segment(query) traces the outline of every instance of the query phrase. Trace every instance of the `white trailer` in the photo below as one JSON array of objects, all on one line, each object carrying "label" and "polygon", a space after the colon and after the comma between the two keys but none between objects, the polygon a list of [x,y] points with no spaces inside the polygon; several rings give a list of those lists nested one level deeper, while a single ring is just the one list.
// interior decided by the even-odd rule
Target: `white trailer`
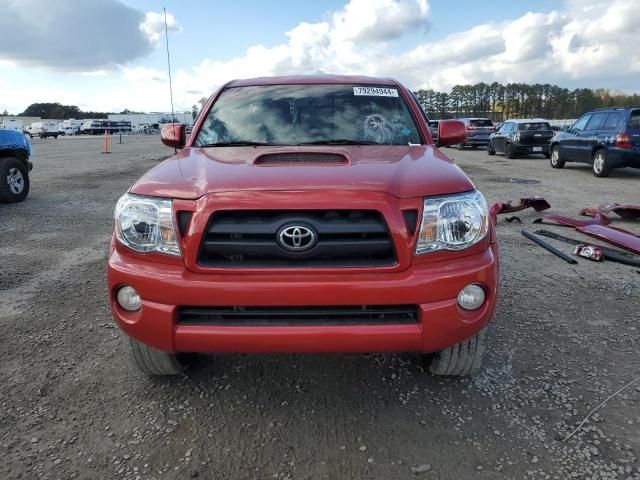
[{"label": "white trailer", "polygon": [[2,129],[7,130],[13,130],[21,132],[25,131],[24,130],[24,126],[22,120],[4,118],[0,126]]}]

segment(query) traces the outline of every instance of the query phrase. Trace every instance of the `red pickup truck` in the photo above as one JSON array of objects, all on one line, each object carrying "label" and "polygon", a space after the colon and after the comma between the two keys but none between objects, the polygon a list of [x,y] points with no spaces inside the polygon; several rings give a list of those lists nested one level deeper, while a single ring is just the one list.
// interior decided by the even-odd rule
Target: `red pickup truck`
[{"label": "red pickup truck", "polygon": [[[498,283],[497,243],[485,200],[464,173],[433,144],[426,116],[410,91],[392,79],[354,76],[294,76],[231,81],[218,90],[204,108],[187,140],[183,124],[166,124],[161,134],[162,142],[181,151],[144,174],[119,200],[115,212],[115,229],[108,260],[108,285],[113,315],[120,328],[130,337],[135,363],[149,375],[167,375],[182,372],[189,353],[344,352],[414,352],[425,355],[434,374],[467,375],[479,370],[485,346],[485,330],[495,311]],[[465,140],[465,126],[459,121],[440,121],[439,145],[459,144]]]}]

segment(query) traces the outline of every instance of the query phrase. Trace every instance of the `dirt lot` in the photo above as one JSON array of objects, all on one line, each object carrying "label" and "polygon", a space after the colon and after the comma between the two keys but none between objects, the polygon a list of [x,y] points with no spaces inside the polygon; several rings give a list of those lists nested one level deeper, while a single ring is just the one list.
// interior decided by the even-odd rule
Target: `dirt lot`
[{"label": "dirt lot", "polygon": [[[61,478],[347,479],[354,478],[399,479],[640,478],[640,381],[609,402],[569,442],[561,442],[593,407],[640,373],[640,276],[633,267],[584,261],[569,266],[519,235],[522,228],[533,230],[534,211],[520,212],[523,225],[500,222],[497,228],[501,247],[501,299],[490,339],[490,350],[483,373],[469,380],[445,380],[427,375],[419,359],[411,355],[255,356],[232,355],[204,359],[183,377],[153,381],[130,365],[128,343],[111,321],[105,290],[105,262],[115,201],[137,177],[171,152],[156,137],[126,138],[124,145],[114,144],[112,155],[100,155],[100,138],[36,140],[31,196],[21,205],[0,205],[0,479]],[[606,179],[595,179],[585,165],[552,170],[544,157],[512,160],[478,151],[447,150],[492,202],[534,194],[544,195],[553,206],[552,212],[576,216],[580,208],[611,201],[640,203],[640,171],[621,171]],[[500,177],[532,180],[537,183],[499,183]],[[617,224],[640,232],[639,223]],[[570,236],[578,235],[560,228],[548,228]],[[571,247],[557,243],[566,252]]]}]

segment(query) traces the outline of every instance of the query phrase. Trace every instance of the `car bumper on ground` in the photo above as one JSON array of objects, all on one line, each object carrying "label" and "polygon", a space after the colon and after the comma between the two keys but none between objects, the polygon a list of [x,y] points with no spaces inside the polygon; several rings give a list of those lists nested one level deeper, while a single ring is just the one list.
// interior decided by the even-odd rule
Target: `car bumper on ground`
[{"label": "car bumper on ground", "polygon": [[[374,273],[370,272],[334,274],[320,273],[204,274],[191,272],[181,265],[161,264],[113,248],[108,263],[109,295],[114,318],[121,329],[128,335],[148,345],[169,352],[231,353],[304,352],[429,352],[438,351],[473,336],[491,320],[495,310],[498,281],[497,247],[493,242],[487,250],[450,261],[445,260],[414,265],[401,272]],[[418,314],[416,323],[359,325],[234,326],[181,324],[178,320],[178,308],[188,306],[338,306],[375,305],[416,305]],[[457,305],[459,290],[472,283],[481,285],[486,293],[486,301],[477,311],[465,311]],[[134,312],[125,311],[116,302],[116,292],[126,284],[136,289],[142,300],[142,308]]]}]

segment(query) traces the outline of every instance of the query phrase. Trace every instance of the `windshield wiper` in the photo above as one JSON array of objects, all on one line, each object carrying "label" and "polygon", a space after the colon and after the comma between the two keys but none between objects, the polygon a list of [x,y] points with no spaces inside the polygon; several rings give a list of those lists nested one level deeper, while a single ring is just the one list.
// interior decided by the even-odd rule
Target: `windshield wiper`
[{"label": "windshield wiper", "polygon": [[376,142],[363,140],[345,139],[332,139],[330,140],[323,140],[304,142],[298,143],[298,145],[382,145]]},{"label": "windshield wiper", "polygon": [[220,142],[201,145],[198,145],[198,147],[208,147],[229,146],[263,146],[278,145],[276,144],[263,142],[245,141],[232,141],[228,142]]}]

